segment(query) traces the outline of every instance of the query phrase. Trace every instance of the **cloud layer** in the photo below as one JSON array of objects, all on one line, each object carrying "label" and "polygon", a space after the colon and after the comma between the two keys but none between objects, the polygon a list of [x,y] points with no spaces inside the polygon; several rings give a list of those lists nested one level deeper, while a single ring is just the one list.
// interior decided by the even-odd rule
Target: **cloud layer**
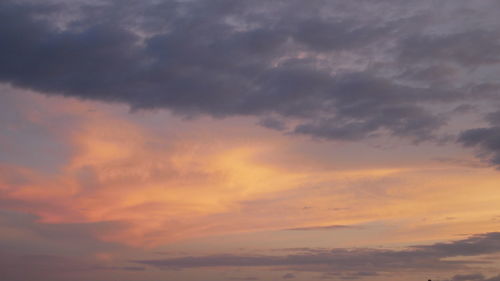
[{"label": "cloud layer", "polygon": [[[472,236],[466,239],[445,243],[439,243],[422,246],[414,246],[407,249],[399,250],[373,249],[348,249],[340,248],[328,250],[318,249],[306,249],[299,253],[281,256],[253,255],[255,256],[218,255],[151,260],[141,260],[135,261],[140,264],[172,269],[179,268],[214,267],[283,267],[303,271],[313,271],[333,273],[362,272],[372,272],[374,276],[377,273],[401,271],[424,271],[429,272],[440,271],[463,270],[478,264],[488,264],[483,261],[475,261],[469,257],[481,255],[496,254],[500,252],[500,232]],[[463,260],[450,260],[457,257],[470,258]],[[470,278],[462,280],[475,280]]]},{"label": "cloud layer", "polygon": [[[450,117],[446,112],[450,104],[470,103],[480,100],[498,100],[497,85],[491,75],[500,59],[498,32],[499,21],[488,11],[498,8],[496,1],[485,1],[475,6],[463,1],[446,1],[438,5],[431,1],[422,1],[418,4],[395,1],[357,1],[346,3],[342,1],[255,1],[248,3],[221,0],[215,1],[128,1],[126,6],[120,1],[76,2],[69,4],[4,1],[0,5],[2,41],[0,52],[0,80],[47,93],[128,104],[135,109],[166,108],[185,116],[204,114],[215,116],[268,116],[260,123],[269,128],[326,139],[355,140],[387,134],[416,141],[444,139],[439,131]],[[474,28],[469,17],[475,17]],[[368,15],[362,11],[377,11]]]}]

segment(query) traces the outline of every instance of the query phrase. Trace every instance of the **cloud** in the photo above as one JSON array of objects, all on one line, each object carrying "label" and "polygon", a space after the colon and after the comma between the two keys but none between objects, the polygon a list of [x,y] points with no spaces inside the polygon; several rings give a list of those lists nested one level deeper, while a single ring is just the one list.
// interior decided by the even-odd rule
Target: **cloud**
[{"label": "cloud", "polygon": [[[437,71],[451,76],[467,68],[497,63],[498,49],[492,33],[479,25],[477,31],[468,30],[456,21],[433,16],[431,2],[423,1],[419,8],[400,2],[382,1],[376,4],[365,1],[349,4],[338,1],[311,1],[306,5],[300,1],[254,1],[250,4],[241,2],[200,0],[196,1],[130,1],[129,5],[121,5],[119,1],[101,1],[98,6],[80,2],[64,5],[19,3],[15,1],[3,1],[0,7],[0,32],[4,34],[0,51],[0,81],[46,93],[127,104],[134,109],[165,108],[184,116],[202,115],[221,116],[276,116],[295,125],[288,129],[283,122],[265,118],[260,122],[263,126],[285,132],[336,140],[360,140],[368,137],[390,135],[409,139],[415,142],[437,139],[438,129],[445,125],[448,116],[435,113],[430,107],[436,103],[445,106],[451,101],[468,103],[466,87],[452,79],[437,86],[431,83],[436,75],[400,78],[402,73],[415,73],[433,67],[429,62],[441,60],[454,64],[451,71]],[[459,13],[461,3],[443,6],[443,14]],[[470,7],[471,11],[485,12],[492,4]],[[498,22],[489,14],[481,18],[496,27]],[[359,13],[359,9],[380,11],[369,17]],[[458,31],[449,31],[448,25],[456,26]],[[438,30],[439,36],[428,30],[432,27]],[[392,15],[384,5],[391,5]]]},{"label": "cloud", "polygon": [[[496,215],[497,208],[482,203],[485,199],[492,200],[498,175],[484,176],[484,172],[463,173],[461,168],[434,171],[432,167],[418,167],[406,164],[397,168],[380,167],[381,150],[367,163],[352,157],[367,152],[352,146],[339,155],[335,152],[336,144],[325,143],[312,154],[308,147],[298,147],[296,141],[277,135],[263,137],[263,128],[251,127],[255,120],[219,120],[203,119],[185,122],[164,113],[155,114],[145,119],[130,115],[127,108],[70,99],[54,98],[12,89],[10,94],[4,93],[4,97],[20,97],[21,101],[12,104],[7,98],[3,108],[22,108],[22,113],[11,124],[36,123],[29,131],[50,131],[53,136],[47,142],[65,143],[68,152],[52,173],[37,165],[24,166],[20,163],[0,163],[0,209],[35,215],[31,218],[19,219],[19,227],[43,239],[53,237],[69,247],[76,240],[88,241],[91,245],[99,245],[97,240],[139,246],[148,246],[213,235],[241,232],[270,231],[289,237],[312,236],[330,230],[340,237],[371,231],[371,227],[362,228],[372,222],[406,218],[430,217],[429,212],[444,212],[442,217],[463,217],[458,206],[470,206],[476,211],[467,215],[472,220],[481,220],[485,214]],[[469,222],[458,219],[459,228],[448,228],[445,235],[466,231]],[[25,163],[44,154],[44,146],[34,146]],[[435,231],[411,233],[421,239],[434,239]],[[414,221],[416,225],[429,227],[438,221],[437,217],[424,222]],[[475,229],[485,232],[496,229],[492,222]],[[11,135],[11,143],[22,143],[23,135]],[[484,192],[478,197],[476,188],[479,184]],[[467,186],[460,193],[456,193],[456,186]],[[342,164],[355,163],[345,168]],[[56,120],[74,120],[67,123]]]},{"label": "cloud", "polygon": [[454,276],[450,279],[447,281],[499,281],[500,279],[500,275],[492,277],[489,278],[484,276],[485,275],[478,273],[474,273],[476,274],[472,274],[456,275]]},{"label": "cloud", "polygon": [[300,271],[335,272],[345,273],[350,272],[363,272],[372,275],[385,271],[393,271],[424,270],[428,271],[455,270],[467,268],[477,263],[471,260],[452,261],[446,259],[456,257],[469,257],[491,254],[500,252],[500,233],[496,232],[471,236],[466,239],[445,243],[439,243],[428,245],[413,246],[403,250],[373,249],[347,249],[339,248],[328,250],[316,250],[281,256],[256,255],[252,256],[224,255],[216,255],[149,260],[135,260],[140,264],[164,268],[229,267],[284,267]]},{"label": "cloud", "polygon": [[247,276],[249,277],[235,277],[230,279],[235,280],[240,280],[247,281],[260,280],[259,278],[251,276]]},{"label": "cloud", "polygon": [[343,273],[333,272],[327,272],[322,274],[321,279],[335,279],[350,280],[354,280],[361,279],[367,277],[371,277],[378,276],[379,274],[375,272],[363,271],[355,271],[353,272],[347,272]]},{"label": "cloud", "polygon": [[416,63],[428,61],[437,62],[435,61],[458,63],[470,67],[486,64],[495,64],[500,62],[500,50],[499,52],[500,43],[497,39],[499,34],[495,31],[481,30],[469,30],[457,33],[434,35],[423,35],[413,36],[403,41],[401,51],[401,59]]},{"label": "cloud", "polygon": [[345,225],[328,225],[326,226],[318,226],[302,227],[286,229],[286,230],[293,231],[312,231],[331,230],[338,230],[352,228],[356,228],[359,226]]},{"label": "cloud", "polygon": [[287,126],[286,125],[283,121],[274,118],[268,117],[261,120],[260,120],[258,124],[264,127],[272,129],[279,131],[285,131]]},{"label": "cloud", "polygon": [[21,255],[4,255],[3,252],[0,256],[0,268],[3,278],[14,281],[33,280],[67,280],[67,274],[84,275],[90,273],[111,271],[118,272],[116,271],[134,272],[147,270],[141,266],[119,266],[101,265],[98,261],[86,258],[56,255],[37,254]]},{"label": "cloud", "polygon": [[95,237],[107,232],[124,231],[123,226],[118,223],[99,222],[95,223],[43,223],[35,216],[21,213],[0,210],[0,246],[2,250],[0,254],[0,271],[6,280],[35,280],[48,281],[57,280],[66,281],[69,275],[79,276],[89,274],[104,274],[109,271],[115,273],[122,272],[141,272],[146,270],[145,266],[130,265],[123,263],[118,259],[111,258],[113,254],[109,254],[109,258],[100,258],[100,253],[112,253],[116,255],[120,253],[125,253],[130,249],[122,245],[100,241]]},{"label": "cloud", "polygon": [[[61,242],[70,245],[75,239],[88,240],[92,239],[138,246],[153,245],[217,234],[229,234],[237,232],[276,231],[276,235],[295,236],[316,235],[315,231],[333,230],[340,236],[368,231],[372,228],[355,227],[389,219],[429,216],[428,212],[446,209],[447,216],[462,217],[457,205],[473,206],[476,212],[467,214],[474,219],[481,219],[486,214],[496,214],[496,207],[482,204],[484,197],[490,199],[496,187],[497,176],[484,177],[484,173],[463,173],[455,168],[426,177],[429,167],[417,167],[405,165],[396,169],[379,168],[379,155],[361,167],[352,166],[338,169],[345,162],[362,163],[352,157],[362,152],[356,147],[346,149],[344,156],[334,153],[336,144],[329,144],[312,155],[309,149],[297,147],[294,141],[281,136],[262,137],[263,129],[254,127],[247,133],[254,120],[201,120],[186,122],[163,113],[143,119],[130,115],[126,107],[118,107],[72,99],[58,99],[12,89],[10,94],[4,93],[5,97],[21,97],[22,101],[11,104],[7,98],[3,108],[21,108],[30,114],[20,114],[12,125],[31,122],[37,124],[31,131],[49,130],[54,136],[54,142],[65,144],[69,151],[62,160],[63,165],[50,173],[36,166],[24,166],[20,163],[0,164],[0,208],[35,215],[28,221],[41,224],[37,229],[27,229],[36,236],[60,238]],[[43,155],[44,147],[34,146],[26,162]],[[477,188],[468,188],[456,194],[456,186],[482,186],[483,196],[477,196]],[[462,228],[446,230],[447,234],[466,231],[467,223],[457,219]],[[434,232],[411,234],[430,240]],[[24,136],[12,135],[11,143],[21,143]],[[495,226],[487,224],[477,231],[491,231]],[[445,172],[446,182],[429,182],[429,178],[442,179]],[[432,225],[434,219],[416,225]],[[68,123],[56,120],[74,120]],[[299,169],[290,165],[300,164]],[[68,235],[57,235],[59,231]]]},{"label": "cloud", "polygon": [[493,126],[491,127],[487,127],[471,129],[465,131],[460,134],[458,138],[458,142],[462,144],[466,147],[473,147],[477,148],[478,154],[480,158],[484,159],[492,165],[500,167],[500,126]]},{"label": "cloud", "polygon": [[477,156],[488,164],[500,168],[500,110],[484,114],[483,119],[490,125],[483,127],[464,130],[458,137],[456,141],[466,147],[476,148]]},{"label": "cloud", "polygon": [[417,250],[442,257],[463,256],[471,256],[478,255],[495,253],[500,251],[500,232],[494,232],[485,234],[472,236],[466,239],[448,243],[438,243],[428,246],[414,246],[413,248]]}]

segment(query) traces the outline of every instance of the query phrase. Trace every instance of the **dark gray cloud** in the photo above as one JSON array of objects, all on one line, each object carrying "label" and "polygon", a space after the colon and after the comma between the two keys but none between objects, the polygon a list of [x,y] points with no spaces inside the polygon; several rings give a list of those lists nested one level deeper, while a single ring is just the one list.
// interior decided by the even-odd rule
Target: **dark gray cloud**
[{"label": "dark gray cloud", "polygon": [[233,280],[240,280],[247,281],[260,280],[259,278],[251,276],[247,276],[249,277],[235,277],[230,279]]},{"label": "dark gray cloud", "polygon": [[371,277],[378,276],[379,274],[375,272],[365,271],[355,271],[353,272],[347,272],[343,273],[335,272],[327,272],[322,274],[321,279],[332,279],[339,280],[337,279],[348,280],[354,280],[361,279],[367,277]]},{"label": "dark gray cloud", "polygon": [[[398,271],[427,270],[425,271],[458,270],[470,268],[479,262],[471,260],[451,260],[447,258],[460,257],[469,257],[500,253],[500,232],[470,236],[469,238],[452,242],[410,247],[402,250],[374,249],[347,249],[339,248],[327,250],[314,249],[293,254],[279,256],[259,255],[248,256],[228,255],[216,255],[192,257],[184,257],[167,259],[145,260],[136,261],[137,263],[163,268],[229,267],[282,267],[300,271],[311,271],[329,273],[349,273],[351,277],[356,276],[360,278],[368,275],[372,276],[380,272],[389,271],[393,272]],[[352,274],[355,272],[361,272],[366,274]]]},{"label": "dark gray cloud", "polygon": [[474,29],[457,33],[447,34],[422,35],[410,37],[403,41],[401,51],[401,59],[417,63],[428,61],[434,62],[439,61],[458,63],[468,67],[476,66],[484,64],[494,64],[500,62],[500,44],[498,31],[482,30],[474,30]]},{"label": "dark gray cloud", "polygon": [[296,278],[296,275],[292,273],[287,273],[281,277],[284,279],[292,279]]},{"label": "dark gray cloud", "polygon": [[473,273],[475,274],[471,274],[455,275],[450,279],[446,281],[500,281],[500,275],[488,278],[482,274],[478,273]]},{"label": "dark gray cloud", "polygon": [[496,167],[500,169],[500,111],[496,111],[485,114],[484,119],[490,125],[478,128],[474,128],[463,131],[458,137],[457,141],[466,147],[471,147],[476,148],[477,156],[488,164]]},{"label": "dark gray cloud", "polygon": [[478,156],[493,165],[500,167],[500,127],[496,126],[489,127],[470,129],[462,132],[458,139],[458,141],[467,147],[476,147],[478,151]]},{"label": "dark gray cloud", "polygon": [[269,117],[260,120],[258,124],[264,127],[272,129],[279,131],[284,131],[287,129],[287,125],[282,121],[275,118]]},{"label": "dark gray cloud", "polygon": [[[439,139],[438,129],[445,125],[448,116],[431,108],[436,105],[445,106],[451,102],[467,103],[471,93],[467,84],[478,86],[476,81],[457,81],[459,73],[498,63],[499,54],[496,27],[500,24],[488,11],[497,4],[487,1],[481,5],[471,6],[462,1],[447,1],[450,5],[436,5],[432,0],[410,5],[401,1],[307,1],[230,1],[226,0],[208,1],[103,1],[93,5],[80,1],[58,4],[6,1],[0,2],[0,32],[2,36],[0,47],[0,81],[46,93],[128,104],[135,109],[165,108],[182,115],[236,116],[241,115],[262,117],[261,125],[284,132],[307,135],[325,139],[358,140],[372,136],[391,135],[417,141]],[[482,15],[474,31],[467,25],[469,18],[465,12]],[[296,127],[286,127],[287,120]],[[481,79],[480,85],[491,81]]]}]

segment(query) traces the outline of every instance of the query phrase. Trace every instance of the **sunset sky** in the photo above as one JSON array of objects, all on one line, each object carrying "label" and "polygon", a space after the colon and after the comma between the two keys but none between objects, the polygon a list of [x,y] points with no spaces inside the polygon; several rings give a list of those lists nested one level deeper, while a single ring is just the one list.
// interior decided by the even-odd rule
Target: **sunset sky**
[{"label": "sunset sky", "polygon": [[22,0],[0,0],[0,281],[319,281],[323,280],[408,281],[500,281],[500,0]]}]

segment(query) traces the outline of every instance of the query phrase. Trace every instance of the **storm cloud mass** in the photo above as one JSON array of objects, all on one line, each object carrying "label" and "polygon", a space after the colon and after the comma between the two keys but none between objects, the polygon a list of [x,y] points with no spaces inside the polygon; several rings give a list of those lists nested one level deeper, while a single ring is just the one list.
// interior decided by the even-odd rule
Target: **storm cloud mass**
[{"label": "storm cloud mass", "polygon": [[[439,141],[450,137],[440,131],[449,121],[452,107],[475,102],[498,103],[496,76],[500,55],[499,28],[500,22],[492,11],[499,8],[497,1],[484,1],[474,6],[465,1],[423,1],[408,3],[400,1],[256,1],[128,1],[60,2],[1,1],[0,6],[0,80],[46,93],[129,104],[132,109],[166,108],[183,116],[211,115],[216,117],[235,116],[259,116],[263,126],[285,132],[335,140],[359,140],[367,137],[388,135],[406,138],[412,142]],[[485,147],[483,141],[461,141],[467,146]]]}]

